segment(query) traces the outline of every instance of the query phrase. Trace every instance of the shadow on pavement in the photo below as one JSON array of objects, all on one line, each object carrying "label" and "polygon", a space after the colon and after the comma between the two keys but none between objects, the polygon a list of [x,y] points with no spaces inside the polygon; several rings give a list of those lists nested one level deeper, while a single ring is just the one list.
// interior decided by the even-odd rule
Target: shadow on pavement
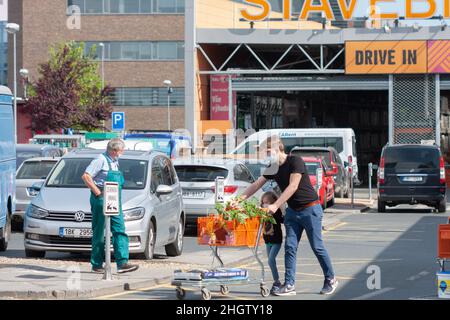
[{"label": "shadow on pavement", "polygon": [[[340,287],[332,299],[337,300],[362,299],[373,299],[392,300],[416,298],[431,297],[437,296],[436,273],[440,268],[436,262],[437,254],[437,232],[438,224],[444,224],[448,222],[448,217],[444,216],[440,217],[435,215],[421,218],[418,222],[405,232],[371,262],[369,263],[356,275],[354,280],[348,282]],[[380,290],[370,290],[367,284],[375,284],[374,277],[368,278],[374,275],[373,271],[368,274],[367,270],[369,266],[379,267],[380,273],[381,286]]]}]

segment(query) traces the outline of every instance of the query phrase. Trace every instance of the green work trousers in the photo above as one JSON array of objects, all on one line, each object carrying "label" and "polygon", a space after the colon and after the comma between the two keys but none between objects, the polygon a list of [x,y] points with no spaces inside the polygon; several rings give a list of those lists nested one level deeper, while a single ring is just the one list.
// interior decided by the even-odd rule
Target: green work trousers
[{"label": "green work trousers", "polygon": [[[92,192],[91,194],[90,200],[92,216],[92,225],[93,233],[92,242],[91,263],[93,268],[102,268],[105,258],[105,217],[103,211],[103,195],[97,198]],[[127,263],[129,258],[129,240],[125,230],[125,225],[122,211],[119,216],[111,216],[111,229],[115,260],[118,268]]]}]

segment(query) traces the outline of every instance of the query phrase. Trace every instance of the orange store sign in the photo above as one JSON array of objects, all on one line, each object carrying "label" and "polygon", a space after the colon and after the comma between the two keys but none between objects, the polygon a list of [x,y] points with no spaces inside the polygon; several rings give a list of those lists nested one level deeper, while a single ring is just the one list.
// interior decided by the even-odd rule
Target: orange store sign
[{"label": "orange store sign", "polygon": [[346,74],[398,74],[427,73],[427,41],[373,41],[369,42],[359,41],[346,42]]},{"label": "orange store sign", "polygon": [[[404,10],[405,19],[429,19],[435,16],[441,15],[445,18],[450,18],[450,0],[350,0],[337,0],[337,7],[336,1],[326,0],[317,1],[311,0],[282,0],[282,14],[283,20],[290,20],[294,14],[294,9],[300,3],[302,3],[302,9],[298,17],[301,20],[307,19],[311,13],[320,13],[324,15],[327,20],[335,20],[334,10],[333,6],[338,8],[344,20],[351,20],[358,8],[370,12],[369,19],[397,19]],[[259,21],[264,20],[270,17],[272,10],[271,2],[268,0],[244,0],[243,2],[251,6],[240,10],[241,17],[249,21]],[[388,2],[390,6],[385,6]],[[417,5],[421,5],[420,9]],[[384,7],[382,11],[380,7]]]},{"label": "orange store sign", "polygon": [[435,41],[428,41],[428,73],[450,73],[450,41],[446,40],[437,40]]}]

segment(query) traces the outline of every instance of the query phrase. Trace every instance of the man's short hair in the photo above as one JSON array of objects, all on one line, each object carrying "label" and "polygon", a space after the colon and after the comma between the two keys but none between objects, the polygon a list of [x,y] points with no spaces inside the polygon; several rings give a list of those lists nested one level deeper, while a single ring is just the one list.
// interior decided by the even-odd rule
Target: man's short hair
[{"label": "man's short hair", "polygon": [[114,138],[116,139],[113,139],[108,142],[107,149],[108,152],[124,150],[125,148],[125,144],[123,140],[119,138]]},{"label": "man's short hair", "polygon": [[271,136],[270,136],[260,143],[259,148],[262,149],[270,149],[277,148],[280,150],[279,151],[283,152],[285,151],[285,147],[283,142],[279,136],[277,135],[273,135]]}]

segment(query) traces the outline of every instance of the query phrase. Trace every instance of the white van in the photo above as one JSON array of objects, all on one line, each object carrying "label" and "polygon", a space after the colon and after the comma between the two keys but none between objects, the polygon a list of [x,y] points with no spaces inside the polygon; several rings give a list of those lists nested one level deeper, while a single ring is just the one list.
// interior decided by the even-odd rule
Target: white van
[{"label": "white van", "polygon": [[272,135],[279,135],[285,145],[286,151],[288,154],[292,148],[296,146],[303,147],[334,147],[338,152],[344,164],[348,164],[349,156],[352,156],[353,162],[353,175],[357,181],[358,174],[358,170],[356,148],[356,139],[354,131],[350,128],[344,129],[305,128],[303,129],[280,129],[262,130],[250,135],[231,152],[231,154],[241,158],[244,155],[249,155],[256,154],[256,146]]}]

